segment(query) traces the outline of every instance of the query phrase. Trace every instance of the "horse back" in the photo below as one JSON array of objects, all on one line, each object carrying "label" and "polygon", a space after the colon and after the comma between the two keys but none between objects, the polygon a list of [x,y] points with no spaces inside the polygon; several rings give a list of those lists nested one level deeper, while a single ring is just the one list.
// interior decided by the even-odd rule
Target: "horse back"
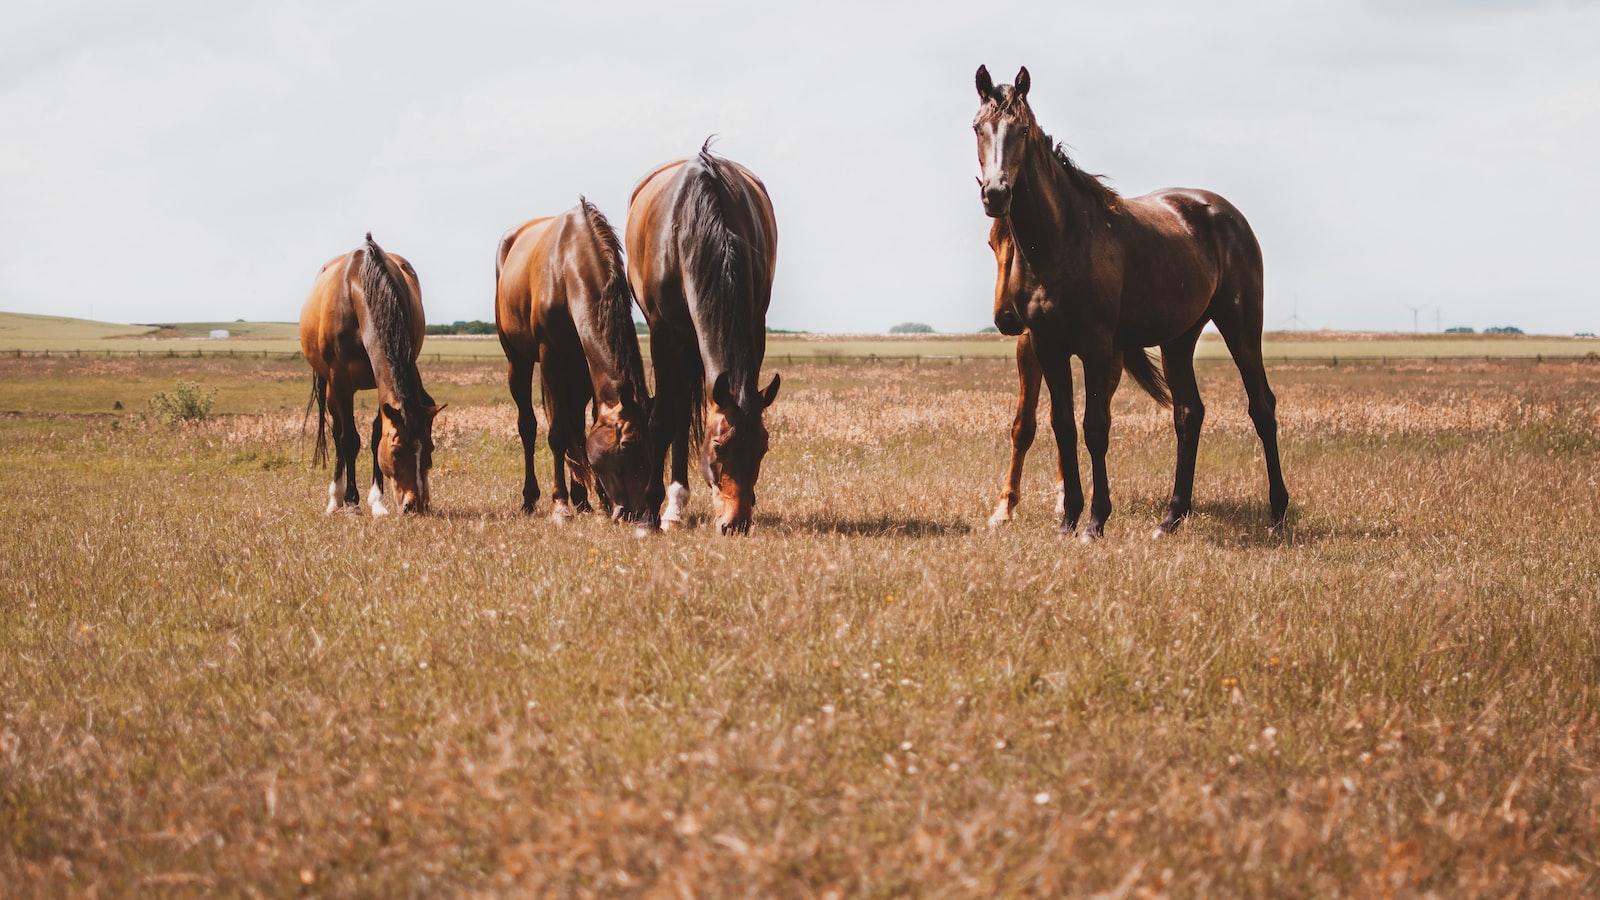
[{"label": "horse back", "polygon": [[557,217],[545,216],[532,219],[510,230],[501,238],[496,263],[496,325],[503,347],[509,352],[516,351],[532,354],[540,330],[542,301],[546,291],[546,275],[552,255],[551,248],[557,229],[551,227]]}]

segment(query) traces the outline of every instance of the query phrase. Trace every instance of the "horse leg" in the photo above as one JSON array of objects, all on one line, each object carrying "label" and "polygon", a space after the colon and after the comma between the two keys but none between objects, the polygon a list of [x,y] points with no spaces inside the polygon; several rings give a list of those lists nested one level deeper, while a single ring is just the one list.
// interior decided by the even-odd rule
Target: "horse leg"
[{"label": "horse leg", "polygon": [[1020,489],[1024,461],[1036,435],[1036,418],[1042,372],[1028,335],[1025,331],[1018,339],[1016,345],[1016,359],[1019,383],[1019,394],[1016,410],[1010,432],[1012,448],[1003,489],[996,507],[988,522],[989,527],[994,528],[1012,521],[1014,509],[1020,500]]},{"label": "horse leg", "polygon": [[328,489],[329,501],[325,511],[331,513],[360,504],[355,477],[355,463],[360,447],[360,437],[356,430],[353,413],[354,391],[348,385],[330,380],[327,390],[329,412],[334,431],[335,451],[335,464],[334,475]]},{"label": "horse leg", "polygon": [[1065,535],[1075,532],[1084,507],[1084,497],[1079,476],[1077,452],[1077,432],[1074,416],[1073,383],[1070,358],[1064,347],[1042,344],[1036,337],[1033,343],[1035,358],[1051,396],[1051,423],[1058,450],[1058,473],[1061,479],[1058,495],[1059,530]]},{"label": "horse leg", "polygon": [[1173,487],[1166,515],[1152,536],[1160,538],[1175,531],[1191,512],[1193,483],[1198,445],[1205,414],[1205,408],[1200,396],[1194,371],[1193,358],[1195,346],[1204,327],[1203,323],[1180,337],[1161,345],[1163,371],[1171,395],[1174,431],[1176,436],[1177,453]]},{"label": "horse leg", "polygon": [[389,511],[383,502],[383,473],[381,469],[379,457],[379,447],[381,440],[381,430],[382,412],[375,413],[371,433],[371,443],[373,482],[368,494],[368,503],[373,517],[382,517],[388,515]]},{"label": "horse leg", "polygon": [[1121,375],[1120,358],[1107,347],[1084,355],[1085,405],[1083,424],[1085,443],[1090,456],[1092,491],[1089,519],[1081,536],[1082,542],[1089,543],[1101,537],[1105,523],[1112,511],[1106,456],[1109,446],[1110,404]]},{"label": "horse leg", "polygon": [[690,494],[688,486],[688,438],[691,424],[689,420],[692,411],[686,409],[672,438],[671,451],[671,482],[667,492],[667,508],[663,516],[663,526],[680,528],[685,526],[686,508]]},{"label": "horse leg", "polygon": [[518,432],[524,455],[524,474],[521,509],[525,513],[532,513],[540,493],[535,471],[536,442],[537,438],[537,419],[532,402],[533,358],[515,357],[508,363],[508,384],[510,392],[518,411]]},{"label": "horse leg", "polygon": [[[1269,484],[1270,528],[1274,534],[1282,533],[1289,501],[1289,495],[1282,475],[1277,435],[1276,400],[1266,377],[1261,347],[1261,325],[1258,313],[1251,327],[1240,321],[1215,320],[1240,373],[1248,398],[1248,411],[1263,447]],[[1259,300],[1255,305],[1256,310],[1260,309]]]},{"label": "horse leg", "polygon": [[594,511],[590,501],[588,483],[578,474],[588,471],[585,442],[586,430],[584,411],[590,406],[589,385],[586,371],[582,371],[577,379],[572,382],[574,386],[566,400],[566,410],[577,427],[575,432],[567,434],[569,448],[573,458],[583,461],[582,469],[574,464],[574,474],[570,486],[571,507],[577,513],[590,513]]},{"label": "horse leg", "polygon": [[566,396],[550,382],[552,361],[547,354],[541,363],[541,373],[545,379],[545,410],[548,423],[547,442],[553,457],[552,520],[560,524],[572,518],[574,511],[570,504],[566,471],[567,455],[570,437],[567,417]]}]

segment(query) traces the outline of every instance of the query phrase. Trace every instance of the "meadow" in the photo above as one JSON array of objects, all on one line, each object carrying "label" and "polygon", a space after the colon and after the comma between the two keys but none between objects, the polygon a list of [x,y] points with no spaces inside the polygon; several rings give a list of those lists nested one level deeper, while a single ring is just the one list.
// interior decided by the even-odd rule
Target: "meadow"
[{"label": "meadow", "polygon": [[[1003,360],[786,365],[751,538],[715,537],[704,486],[692,484],[696,528],[644,538],[590,515],[564,527],[517,512],[521,457],[500,364],[444,361],[423,367],[428,387],[443,403],[429,517],[323,516],[327,472],[310,468],[305,364],[277,359],[0,358],[0,893],[429,894],[459,892],[746,894],[1331,894],[1568,895],[1600,889],[1600,591],[1600,362],[1551,360],[1274,363],[1292,511],[1288,536],[1268,537],[1264,473],[1235,371],[1222,361],[1199,366],[1209,411],[1199,457],[1195,517],[1171,540],[1149,541],[1171,481],[1170,415],[1130,388],[1117,396],[1110,458],[1116,509],[1102,542],[1088,547],[1055,534],[1052,437],[1042,425],[1014,525],[986,529],[1006,456],[1015,371]],[[216,393],[209,419],[165,426],[147,414],[149,397],[186,380]]]}]

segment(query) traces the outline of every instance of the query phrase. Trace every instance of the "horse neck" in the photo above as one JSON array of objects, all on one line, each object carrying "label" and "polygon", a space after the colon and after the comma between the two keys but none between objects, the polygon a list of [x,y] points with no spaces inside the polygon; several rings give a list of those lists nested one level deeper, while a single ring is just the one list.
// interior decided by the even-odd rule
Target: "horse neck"
[{"label": "horse neck", "polygon": [[1078,268],[1095,238],[1095,232],[1086,226],[1088,215],[1093,208],[1092,201],[1072,180],[1053,156],[1047,142],[1031,135],[1024,165],[1024,179],[1014,194],[1008,218],[1015,241],[1035,275],[1047,283],[1055,280],[1064,272]]}]

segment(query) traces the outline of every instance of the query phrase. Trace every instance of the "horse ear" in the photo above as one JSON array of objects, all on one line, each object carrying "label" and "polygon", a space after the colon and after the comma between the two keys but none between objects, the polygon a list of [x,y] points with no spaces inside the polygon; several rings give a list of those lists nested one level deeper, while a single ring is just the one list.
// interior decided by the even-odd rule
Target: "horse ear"
[{"label": "horse ear", "polygon": [[978,94],[981,100],[988,100],[992,98],[994,90],[994,84],[992,78],[985,65],[980,65],[976,73],[976,86]]},{"label": "horse ear", "polygon": [[770,407],[777,397],[781,383],[781,374],[775,373],[769,384],[760,394],[763,407]]},{"label": "horse ear", "polygon": [[435,419],[443,410],[447,408],[448,404],[443,404],[439,405],[435,405],[430,408],[430,420]]},{"label": "horse ear", "polygon": [[731,383],[729,373],[725,371],[718,375],[713,384],[712,391],[712,400],[720,408],[726,411],[735,408],[736,402],[731,392]]},{"label": "horse ear", "polygon": [[1014,80],[1014,95],[1020,98],[1025,98],[1031,85],[1031,77],[1026,67],[1022,66],[1019,70]]}]

